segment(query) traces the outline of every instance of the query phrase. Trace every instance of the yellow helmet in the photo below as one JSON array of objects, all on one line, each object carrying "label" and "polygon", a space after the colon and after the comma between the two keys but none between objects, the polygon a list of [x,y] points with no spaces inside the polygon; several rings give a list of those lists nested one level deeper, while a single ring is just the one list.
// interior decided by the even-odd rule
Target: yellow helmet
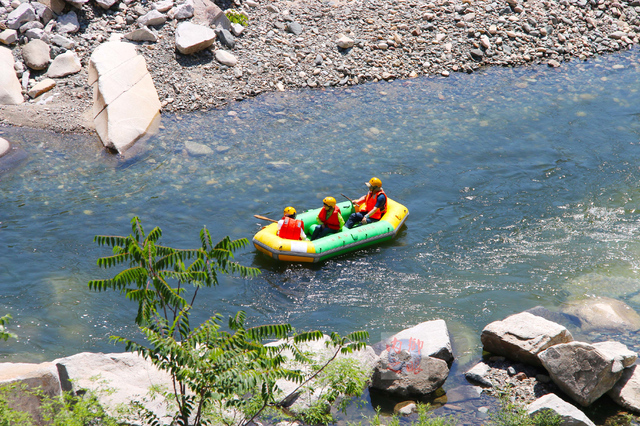
[{"label": "yellow helmet", "polygon": [[331,207],[333,207],[336,205],[336,201],[335,198],[331,197],[325,197],[323,200],[323,204],[325,204]]},{"label": "yellow helmet", "polygon": [[380,179],[376,177],[372,177],[369,181],[367,186],[378,188],[382,187],[382,184]]},{"label": "yellow helmet", "polygon": [[296,209],[290,206],[284,209],[284,216],[292,216],[296,215],[297,211],[296,213]]}]

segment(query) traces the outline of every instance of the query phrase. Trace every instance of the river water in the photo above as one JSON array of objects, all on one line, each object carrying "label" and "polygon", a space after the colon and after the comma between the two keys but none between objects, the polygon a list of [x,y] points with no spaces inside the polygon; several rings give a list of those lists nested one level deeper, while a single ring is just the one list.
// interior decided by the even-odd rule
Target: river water
[{"label": "river water", "polygon": [[[581,62],[574,61],[557,68],[491,69],[476,73],[371,84],[351,88],[269,94],[215,111],[163,117],[161,131],[123,159],[105,152],[95,138],[13,128],[0,129],[0,135],[20,147],[19,158],[0,163],[0,313],[11,313],[18,340],[0,344],[3,360],[38,362],[83,351],[121,351],[108,342],[109,334],[135,336],[135,307],[117,294],[89,292],[87,281],[110,276],[111,271],[97,269],[96,258],[111,254],[91,241],[96,234],[128,235],[131,217],[138,214],[146,227],[161,226],[164,244],[176,247],[198,247],[198,231],[206,225],[214,237],[251,238],[261,224],[253,214],[279,218],[283,207],[291,204],[299,210],[319,207],[325,195],[360,197],[370,176],[379,176],[388,195],[410,208],[407,224],[394,241],[313,266],[275,263],[249,246],[236,255],[241,263],[262,269],[262,276],[248,280],[223,276],[218,287],[199,294],[199,318],[245,310],[251,323],[289,322],[299,329],[346,332],[363,329],[370,332],[372,341],[423,321],[445,318],[455,343],[457,375],[481,357],[480,331],[490,322],[538,305],[555,311],[564,302],[589,296],[606,296],[621,299],[640,312],[640,244],[638,240],[640,209],[640,72],[638,50]],[[211,152],[198,155],[192,144],[204,145]]]}]

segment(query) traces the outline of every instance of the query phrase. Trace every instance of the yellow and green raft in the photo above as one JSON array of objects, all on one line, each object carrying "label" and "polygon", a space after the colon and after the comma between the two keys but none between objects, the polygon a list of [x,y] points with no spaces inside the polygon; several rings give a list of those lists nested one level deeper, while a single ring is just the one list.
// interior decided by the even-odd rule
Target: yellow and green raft
[{"label": "yellow and green raft", "polygon": [[[277,224],[273,223],[261,229],[253,238],[253,243],[258,250],[277,260],[283,261],[316,263],[323,261],[329,258],[360,249],[375,244],[392,239],[397,233],[410,213],[406,207],[388,198],[387,203],[387,212],[379,221],[370,224],[357,226],[351,229],[343,228],[344,231],[312,241],[299,241],[280,238],[277,234]],[[312,225],[318,224],[317,217],[320,209],[315,209],[298,214],[296,218],[302,220],[305,225],[305,233],[310,237]],[[350,201],[338,204],[345,222],[354,209]]]}]

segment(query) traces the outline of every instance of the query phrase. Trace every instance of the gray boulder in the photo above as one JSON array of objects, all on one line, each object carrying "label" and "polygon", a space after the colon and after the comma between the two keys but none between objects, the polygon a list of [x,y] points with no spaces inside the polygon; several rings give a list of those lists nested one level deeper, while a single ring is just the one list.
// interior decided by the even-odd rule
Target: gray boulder
[{"label": "gray boulder", "polygon": [[601,330],[623,332],[634,332],[640,330],[640,316],[630,306],[623,302],[618,300],[604,297],[586,299],[567,303],[562,308],[565,313],[576,317],[580,320],[582,331]]},{"label": "gray boulder", "polygon": [[532,417],[540,413],[547,411],[551,411],[562,419],[562,426],[596,426],[581,410],[563,400],[554,394],[548,394],[539,398],[527,406],[527,413]]},{"label": "gray boulder", "polygon": [[30,68],[34,70],[43,70],[47,68],[50,62],[50,47],[44,41],[35,39],[31,41],[22,47],[22,54],[25,64]]},{"label": "gray boulder", "polygon": [[572,342],[553,346],[538,355],[543,365],[549,373],[554,383],[570,397],[583,406],[587,406],[611,389],[620,378],[623,371],[614,367],[614,358],[602,353],[591,344],[580,342]]},{"label": "gray boulder", "polygon": [[36,13],[34,9],[29,2],[25,2],[27,3],[22,3],[7,16],[6,26],[10,29],[19,29],[23,24],[37,19]]},{"label": "gray boulder", "polygon": [[23,103],[24,99],[22,93],[22,89],[14,68],[14,58],[10,49],[0,46],[0,105],[14,105]]},{"label": "gray boulder", "polygon": [[58,33],[62,34],[69,33],[74,33],[80,30],[79,22],[77,16],[75,12],[72,11],[66,14],[58,16],[57,22],[56,29]]},{"label": "gray boulder", "polygon": [[640,368],[638,365],[634,365],[624,370],[620,379],[607,394],[609,396],[618,404],[623,407],[636,413],[640,413]]},{"label": "gray boulder", "polygon": [[415,326],[401,331],[378,343],[373,346],[378,353],[395,347],[400,350],[411,348],[412,351],[418,350],[422,356],[428,356],[441,359],[450,364],[453,360],[453,356],[448,329],[444,320],[434,320],[421,323]]},{"label": "gray boulder", "polygon": [[573,338],[570,332],[563,326],[526,312],[510,316],[503,320],[490,323],[482,330],[481,340],[485,350],[496,355],[501,355],[516,361],[538,366],[541,365],[538,354],[550,347],[557,344],[571,342]]},{"label": "gray boulder", "polygon": [[490,367],[486,364],[484,362],[480,362],[472,368],[465,373],[465,376],[468,380],[476,382],[484,386],[488,387],[492,387],[493,383],[489,380],[487,376],[490,371]]}]

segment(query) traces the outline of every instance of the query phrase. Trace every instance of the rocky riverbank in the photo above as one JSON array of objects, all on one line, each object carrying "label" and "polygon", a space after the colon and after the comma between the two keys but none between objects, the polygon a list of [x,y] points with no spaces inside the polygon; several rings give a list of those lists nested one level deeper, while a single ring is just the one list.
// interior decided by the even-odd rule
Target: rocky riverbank
[{"label": "rocky riverbank", "polygon": [[[214,27],[219,20],[207,0],[189,0],[180,4],[167,0],[154,2],[143,0],[42,0],[38,3],[18,0],[0,0],[0,41],[11,49],[26,104],[0,106],[0,124],[23,125],[63,131],[86,131],[92,129],[92,89],[88,82],[88,64],[91,53],[104,41],[122,38],[147,41],[131,41],[145,58],[164,112],[182,112],[214,108],[268,91],[353,85],[366,82],[423,76],[446,77],[455,72],[471,72],[488,65],[509,66],[543,63],[557,68],[564,61],[589,57],[626,48],[638,42],[640,0],[577,0],[573,1],[503,0],[399,0],[391,2],[375,0],[323,1],[246,0],[241,4],[220,3],[223,9],[231,6],[248,17],[248,26],[219,34],[212,46],[191,54],[181,54],[176,47],[176,27],[185,20]],[[32,89],[48,78],[47,67],[34,66],[25,60],[24,46],[36,38],[48,44],[51,61],[69,51],[75,54],[80,65],[80,71],[52,78],[44,92]],[[17,9],[26,9],[25,3],[34,9],[33,15],[16,22]]]}]

